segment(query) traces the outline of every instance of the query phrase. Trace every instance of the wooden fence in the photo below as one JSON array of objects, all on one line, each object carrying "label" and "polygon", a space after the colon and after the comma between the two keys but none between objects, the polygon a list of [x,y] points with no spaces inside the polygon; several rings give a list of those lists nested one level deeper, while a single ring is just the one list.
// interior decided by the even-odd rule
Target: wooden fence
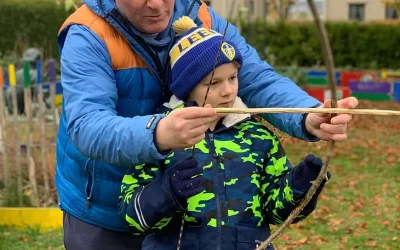
[{"label": "wooden fence", "polygon": [[[32,82],[32,66],[26,62],[23,68],[17,72],[13,64],[8,65],[8,69],[0,69],[0,167],[0,181],[4,191],[0,193],[0,206],[31,206],[38,207],[56,205],[57,199],[54,185],[55,169],[55,149],[59,118],[59,104],[61,96],[61,85],[56,79],[55,61],[51,59],[45,69],[40,61],[36,61],[36,80]],[[23,86],[20,85],[23,72]],[[48,72],[44,77],[43,72]],[[47,83],[42,79],[48,79]],[[23,100],[24,106],[20,105]]]}]

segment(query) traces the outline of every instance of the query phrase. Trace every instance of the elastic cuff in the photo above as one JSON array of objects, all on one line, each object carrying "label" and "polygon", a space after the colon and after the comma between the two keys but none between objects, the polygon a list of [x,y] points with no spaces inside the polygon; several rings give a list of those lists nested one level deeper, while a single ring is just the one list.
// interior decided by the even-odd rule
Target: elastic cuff
[{"label": "elastic cuff", "polygon": [[[317,137],[310,133],[306,130],[306,120],[308,113],[304,114],[303,113],[302,124],[301,122],[302,126],[302,129],[305,136],[308,141],[312,142],[316,142],[320,140],[321,139]],[[316,108],[320,106],[320,104],[319,104],[317,105],[316,105],[310,108]]]},{"label": "elastic cuff", "polygon": [[166,156],[170,154],[171,150],[166,150],[164,151],[160,150],[156,142],[156,131],[158,124],[160,120],[166,117],[166,115],[160,114],[159,114],[151,117],[147,125],[146,124],[146,129],[152,129],[153,137],[153,143],[154,147],[159,155],[158,159],[165,159]]},{"label": "elastic cuff", "polygon": [[157,144],[156,141],[157,143],[156,131],[158,124],[158,123],[161,119],[157,121],[157,123],[154,130],[153,131],[153,141],[154,145],[158,152],[160,154],[165,156],[170,154],[171,152],[171,150],[163,150],[165,151],[160,150],[160,149]]},{"label": "elastic cuff", "polygon": [[167,198],[167,200],[172,202],[173,206],[176,210],[182,211],[186,211],[186,208],[182,206],[182,205],[175,196],[172,191],[169,179],[169,173],[168,171],[164,173],[164,176],[162,176],[162,190]]},{"label": "elastic cuff", "polygon": [[307,192],[302,192],[292,187],[294,201],[295,203],[299,203],[304,197],[306,193]]}]

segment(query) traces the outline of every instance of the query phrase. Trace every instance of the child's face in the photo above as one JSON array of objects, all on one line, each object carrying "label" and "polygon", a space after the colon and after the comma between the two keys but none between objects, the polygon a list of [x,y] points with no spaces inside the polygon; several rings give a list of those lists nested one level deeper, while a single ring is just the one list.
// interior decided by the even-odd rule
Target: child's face
[{"label": "child's face", "polygon": [[[237,95],[238,89],[238,80],[237,76],[238,72],[238,65],[232,63],[224,64],[216,68],[207,97],[206,104],[210,104],[214,108],[220,107],[221,108],[231,108],[235,101]],[[195,101],[199,106],[203,104],[212,73],[211,72],[192,90],[188,97],[188,101]]]}]

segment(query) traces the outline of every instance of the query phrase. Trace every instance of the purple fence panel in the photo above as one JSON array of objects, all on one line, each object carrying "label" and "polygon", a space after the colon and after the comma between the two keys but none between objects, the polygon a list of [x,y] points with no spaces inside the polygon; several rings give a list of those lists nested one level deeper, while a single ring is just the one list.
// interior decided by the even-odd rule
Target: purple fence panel
[{"label": "purple fence panel", "polygon": [[369,81],[367,82],[355,81],[354,80],[349,82],[349,88],[350,88],[352,92],[374,93],[391,93],[391,83],[385,82],[381,82]]}]

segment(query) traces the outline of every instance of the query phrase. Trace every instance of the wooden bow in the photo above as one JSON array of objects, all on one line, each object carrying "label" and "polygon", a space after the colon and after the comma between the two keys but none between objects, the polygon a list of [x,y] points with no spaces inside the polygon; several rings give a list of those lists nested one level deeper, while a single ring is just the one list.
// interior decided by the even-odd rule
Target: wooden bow
[{"label": "wooden bow", "polygon": [[[327,157],[316,180],[313,182],[311,187],[299,205],[289,216],[279,228],[265,241],[259,246],[255,249],[258,250],[265,249],[268,245],[282,233],[284,229],[288,227],[292,222],[303,210],[307,204],[311,199],[318,188],[321,184],[324,179],[327,179],[327,173],[329,164],[332,157],[335,143],[332,139],[329,144],[328,152]],[[313,15],[316,24],[318,29],[318,33],[321,43],[323,56],[328,73],[328,77],[331,94],[332,98],[331,103],[331,108],[337,108],[336,91],[336,87],[334,75],[334,63],[331,49],[330,44],[327,33],[325,27],[321,21],[318,14],[317,9],[313,0],[307,0]]]}]

